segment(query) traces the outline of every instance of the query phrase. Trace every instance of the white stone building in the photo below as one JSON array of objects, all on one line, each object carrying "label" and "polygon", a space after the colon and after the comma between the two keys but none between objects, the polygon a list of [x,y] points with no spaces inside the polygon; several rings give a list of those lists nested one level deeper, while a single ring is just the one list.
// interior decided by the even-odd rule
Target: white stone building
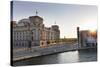
[{"label": "white stone building", "polygon": [[45,25],[43,23],[43,18],[36,15],[37,16],[28,16],[30,17],[26,19],[22,19],[17,22],[13,21],[15,22],[12,21],[12,31],[13,29],[12,33],[13,32],[12,36],[13,40],[13,47],[19,47],[17,48],[21,47],[25,47],[40,46],[46,46],[50,44],[50,43],[54,43],[58,41],[60,37],[60,33],[59,26],[57,25],[53,25],[50,27],[45,27]]}]

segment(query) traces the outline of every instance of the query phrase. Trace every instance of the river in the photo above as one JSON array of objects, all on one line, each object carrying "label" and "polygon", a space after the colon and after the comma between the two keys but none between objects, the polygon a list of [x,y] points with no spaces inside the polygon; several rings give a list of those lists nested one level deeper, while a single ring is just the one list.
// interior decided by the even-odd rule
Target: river
[{"label": "river", "polygon": [[97,51],[93,50],[83,50],[85,51],[81,50],[83,51],[72,51],[60,53],[58,53],[50,55],[42,56],[28,59],[15,62],[14,63],[15,67],[16,66],[22,65],[20,66],[27,65],[37,65],[50,64],[56,64],[69,63],[80,62],[84,62],[97,61]]}]

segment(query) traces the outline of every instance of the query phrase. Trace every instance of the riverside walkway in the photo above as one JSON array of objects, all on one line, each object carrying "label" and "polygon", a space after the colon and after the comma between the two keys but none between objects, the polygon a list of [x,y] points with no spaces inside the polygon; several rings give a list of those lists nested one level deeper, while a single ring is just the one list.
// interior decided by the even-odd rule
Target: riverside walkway
[{"label": "riverside walkway", "polygon": [[62,52],[68,51],[79,50],[83,49],[96,48],[94,47],[89,47],[85,48],[87,47],[83,48],[78,48],[78,45],[74,43],[75,44],[68,44],[64,43],[66,44],[56,44],[52,46],[41,47],[37,46],[39,47],[32,47],[31,49],[23,48],[19,49],[19,48],[13,50],[13,61],[17,61],[30,58],[35,57],[41,56],[44,55],[52,54]]}]

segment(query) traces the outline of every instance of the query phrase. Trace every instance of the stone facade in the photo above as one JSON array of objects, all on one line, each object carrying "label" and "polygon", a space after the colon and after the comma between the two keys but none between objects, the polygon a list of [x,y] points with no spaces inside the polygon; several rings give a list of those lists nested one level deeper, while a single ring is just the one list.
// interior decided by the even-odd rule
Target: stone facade
[{"label": "stone facade", "polygon": [[26,19],[22,19],[15,23],[15,21],[13,22],[12,20],[12,25],[13,29],[12,27],[13,32],[12,30],[13,34],[13,38],[12,36],[13,40],[13,43],[14,47],[20,47],[18,46],[22,47],[20,46],[24,47],[23,46],[27,47],[38,46],[46,46],[52,43],[54,43],[58,41],[60,37],[60,33],[59,26],[57,25],[53,25],[50,27],[45,27],[45,25],[43,23],[43,18],[40,17],[36,15],[37,16],[28,16],[30,17]]}]

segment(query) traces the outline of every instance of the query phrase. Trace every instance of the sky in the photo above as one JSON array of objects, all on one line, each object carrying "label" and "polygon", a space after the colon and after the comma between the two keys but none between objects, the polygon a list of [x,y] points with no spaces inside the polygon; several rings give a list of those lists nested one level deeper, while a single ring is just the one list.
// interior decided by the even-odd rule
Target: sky
[{"label": "sky", "polygon": [[50,3],[36,2],[20,1],[14,1],[13,4],[13,20],[18,22],[20,20],[24,18],[29,18],[29,16],[35,16],[36,14],[36,9],[38,12],[38,16],[42,17],[44,19],[43,23],[44,23],[46,27],[50,27],[50,26],[55,24],[56,21],[56,25],[59,25],[60,33],[60,37],[62,38],[66,37],[67,38],[75,38],[77,37],[76,33],[77,35],[76,28],[79,27],[80,27],[81,30],[92,30],[97,29],[97,22],[98,18],[97,20],[98,11],[97,13],[98,10],[96,5],[86,5],[66,4]]}]

